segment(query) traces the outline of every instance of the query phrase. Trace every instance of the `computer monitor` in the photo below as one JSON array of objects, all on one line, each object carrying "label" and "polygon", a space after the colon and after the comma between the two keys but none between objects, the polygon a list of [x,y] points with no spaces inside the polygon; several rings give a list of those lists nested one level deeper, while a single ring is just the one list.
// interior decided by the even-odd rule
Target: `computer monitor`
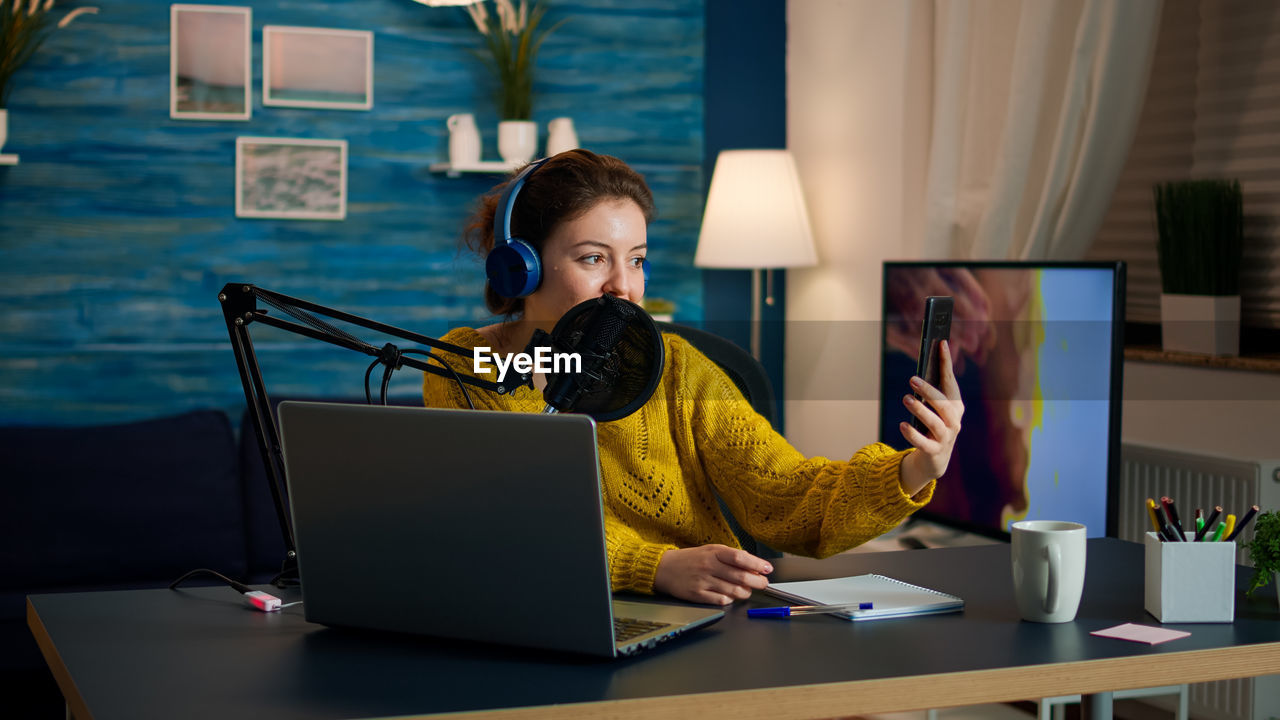
[{"label": "computer monitor", "polygon": [[1125,289],[1125,264],[1121,262],[885,262],[883,274],[882,369],[880,391],[880,439],[899,450],[910,446],[898,426],[911,418],[902,401],[916,368],[925,296],[950,295],[956,299],[950,344],[965,412],[949,467],[937,484],[932,501],[916,515],[924,519],[992,537],[1007,538],[1012,521],[1042,519],[1065,520],[1085,523],[1090,537],[1115,536],[1120,445]]}]

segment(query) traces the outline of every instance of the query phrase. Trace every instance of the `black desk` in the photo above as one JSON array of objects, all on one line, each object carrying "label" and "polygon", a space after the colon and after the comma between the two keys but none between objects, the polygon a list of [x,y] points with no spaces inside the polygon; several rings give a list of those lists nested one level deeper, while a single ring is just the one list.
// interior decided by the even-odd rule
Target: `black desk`
[{"label": "black desk", "polygon": [[960,595],[968,604],[961,614],[855,623],[815,615],[786,621],[747,620],[745,608],[776,604],[765,595],[735,606],[721,622],[638,658],[610,661],[434,639],[330,630],[304,622],[298,607],[271,616],[247,609],[229,588],[37,595],[28,599],[28,621],[76,718],[208,717],[339,718],[493,710],[510,717],[664,717],[801,718],[952,706],[1280,673],[1280,616],[1273,588],[1250,601],[1242,596],[1250,570],[1240,567],[1235,624],[1171,625],[1192,632],[1190,637],[1154,647],[1092,636],[1088,632],[1124,622],[1156,623],[1143,609],[1142,546],[1113,539],[1090,540],[1084,600],[1075,623],[1044,625],[1019,621],[1014,603],[1007,545],[845,555],[823,561],[789,558],[776,560],[776,581],[877,572]]}]

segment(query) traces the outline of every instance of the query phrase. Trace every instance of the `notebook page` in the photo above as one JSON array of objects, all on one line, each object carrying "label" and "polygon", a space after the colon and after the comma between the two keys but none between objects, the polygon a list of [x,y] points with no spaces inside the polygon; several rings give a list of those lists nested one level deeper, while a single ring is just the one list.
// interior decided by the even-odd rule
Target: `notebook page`
[{"label": "notebook page", "polygon": [[846,613],[833,613],[853,620],[908,616],[957,611],[963,609],[963,600],[953,595],[899,581],[882,575],[869,574],[820,580],[777,583],[770,585],[765,591],[796,604],[809,605],[830,605],[871,602],[873,607],[867,610],[852,610]]}]

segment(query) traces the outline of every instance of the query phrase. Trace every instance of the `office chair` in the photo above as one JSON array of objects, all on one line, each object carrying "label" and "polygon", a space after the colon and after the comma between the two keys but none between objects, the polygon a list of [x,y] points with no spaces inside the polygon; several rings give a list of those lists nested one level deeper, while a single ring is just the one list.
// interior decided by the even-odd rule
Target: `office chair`
[{"label": "office chair", "polygon": [[[772,424],[775,422],[775,397],[771,384],[764,368],[752,355],[733,342],[707,331],[683,325],[659,321],[655,323],[661,332],[675,334],[685,339],[722,369],[756,411]],[[722,499],[716,496],[722,511],[735,535],[744,549],[759,557],[766,558],[782,557],[781,553],[759,542],[743,529]]]}]

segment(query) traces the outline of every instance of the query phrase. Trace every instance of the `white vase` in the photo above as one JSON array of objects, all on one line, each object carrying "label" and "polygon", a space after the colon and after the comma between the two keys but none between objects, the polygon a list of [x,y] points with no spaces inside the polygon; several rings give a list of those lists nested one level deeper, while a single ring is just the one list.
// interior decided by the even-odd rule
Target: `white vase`
[{"label": "white vase", "polygon": [[546,147],[546,155],[550,157],[566,151],[578,148],[579,143],[572,119],[568,117],[560,117],[552,120],[548,123],[548,135]]},{"label": "white vase", "polygon": [[0,150],[2,150],[7,139],[8,127],[8,115],[6,109],[0,108]]},{"label": "white vase", "polygon": [[449,162],[455,166],[475,165],[481,161],[481,139],[473,114],[461,113],[449,116],[446,122],[449,133]]},{"label": "white vase", "polygon": [[1162,345],[1165,351],[1172,351],[1221,356],[1234,356],[1239,354],[1240,296],[1225,296],[1161,294],[1161,309]]},{"label": "white vase", "polygon": [[499,154],[504,162],[515,164],[526,163],[533,159],[537,150],[537,125],[534,121],[514,120],[504,120],[499,123],[498,130],[498,146]]}]

